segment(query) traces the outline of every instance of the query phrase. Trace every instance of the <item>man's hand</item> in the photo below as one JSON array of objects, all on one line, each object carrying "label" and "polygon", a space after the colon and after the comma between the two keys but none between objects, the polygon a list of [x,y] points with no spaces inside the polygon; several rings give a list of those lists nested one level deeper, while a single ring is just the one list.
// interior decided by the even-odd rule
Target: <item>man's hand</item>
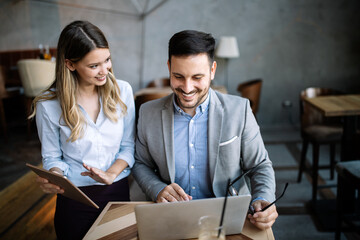
[{"label": "man's hand", "polygon": [[[43,192],[48,193],[63,194],[64,192],[64,190],[60,187],[51,183],[45,178],[38,176],[37,175],[36,182],[39,183],[40,187],[43,191]],[[51,168],[50,171],[56,173],[60,175],[63,175],[63,173],[60,168],[55,167],[53,168]]]},{"label": "man's hand", "polygon": [[158,203],[163,202],[168,202],[187,201],[192,200],[192,198],[190,195],[186,194],[184,190],[177,184],[176,183],[172,183],[159,192],[156,202]]},{"label": "man's hand", "polygon": [[269,202],[261,200],[257,200],[252,204],[255,213],[253,215],[249,214],[248,215],[249,220],[250,218],[250,222],[254,224],[258,228],[263,230],[271,227],[275,221],[278,216],[278,215],[275,204],[273,205],[263,212],[260,211],[265,207],[270,204]]},{"label": "man's hand", "polygon": [[82,172],[81,175],[84,176],[88,176],[98,182],[108,184],[106,185],[111,185],[116,178],[117,176],[117,174],[110,172],[106,172],[94,167],[91,167],[83,163],[83,166],[89,171],[85,172]]}]

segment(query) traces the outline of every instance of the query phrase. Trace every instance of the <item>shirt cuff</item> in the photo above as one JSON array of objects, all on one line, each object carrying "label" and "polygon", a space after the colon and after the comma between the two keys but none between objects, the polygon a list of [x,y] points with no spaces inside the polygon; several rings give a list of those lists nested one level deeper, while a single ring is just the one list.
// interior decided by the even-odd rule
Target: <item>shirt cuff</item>
[{"label": "shirt cuff", "polygon": [[120,152],[115,155],[115,160],[120,159],[121,159],[127,162],[129,167],[132,168],[135,162],[135,160],[132,154],[130,153],[124,152]]},{"label": "shirt cuff", "polygon": [[43,168],[47,170],[49,170],[54,167],[56,167],[62,170],[63,171],[63,175],[66,176],[67,176],[69,168],[69,165],[66,163],[62,161],[43,161]]},{"label": "shirt cuff", "polygon": [[269,202],[264,198],[260,197],[256,197],[258,198],[253,199],[250,204],[251,206],[255,201],[260,200],[266,201]]},{"label": "shirt cuff", "polygon": [[154,201],[155,203],[159,194],[166,186],[162,188],[157,192],[157,193],[155,197],[155,201]]}]

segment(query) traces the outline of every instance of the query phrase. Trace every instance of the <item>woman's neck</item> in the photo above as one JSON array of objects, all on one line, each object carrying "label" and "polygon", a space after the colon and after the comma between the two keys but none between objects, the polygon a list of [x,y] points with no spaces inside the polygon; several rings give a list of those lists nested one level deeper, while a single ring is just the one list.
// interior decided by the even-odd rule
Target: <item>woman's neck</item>
[{"label": "woman's neck", "polygon": [[92,85],[84,86],[79,85],[77,91],[77,97],[84,98],[93,98],[93,97],[98,95],[98,92],[96,86]]},{"label": "woman's neck", "polygon": [[96,86],[92,86],[92,88],[87,88],[79,87],[77,93],[77,100],[76,100],[79,105],[86,111],[90,118],[96,124],[96,120],[100,111],[100,107],[98,93]]}]

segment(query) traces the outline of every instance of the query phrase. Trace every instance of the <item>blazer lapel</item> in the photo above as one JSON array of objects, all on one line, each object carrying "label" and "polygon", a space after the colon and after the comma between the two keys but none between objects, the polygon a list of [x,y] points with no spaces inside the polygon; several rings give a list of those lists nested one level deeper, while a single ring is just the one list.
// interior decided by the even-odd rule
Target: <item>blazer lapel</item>
[{"label": "blazer lapel", "polygon": [[166,161],[169,172],[169,175],[171,183],[175,183],[175,170],[174,151],[173,146],[174,148],[174,135],[173,137],[174,131],[173,125],[174,119],[173,98],[173,94],[171,94],[171,98],[169,95],[168,100],[164,105],[164,109],[162,111],[162,123],[163,137],[165,149]]},{"label": "blazer lapel", "polygon": [[215,92],[211,88],[209,92],[210,94],[209,119],[208,122],[208,146],[209,160],[210,174],[211,180],[213,183],[217,159],[219,151],[219,147],[222,131],[223,113],[223,109],[222,105]]}]

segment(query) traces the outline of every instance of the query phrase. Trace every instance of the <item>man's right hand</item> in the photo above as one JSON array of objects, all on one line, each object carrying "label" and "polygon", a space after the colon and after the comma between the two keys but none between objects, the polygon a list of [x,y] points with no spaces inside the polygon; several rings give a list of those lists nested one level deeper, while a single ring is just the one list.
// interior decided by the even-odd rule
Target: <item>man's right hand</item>
[{"label": "man's right hand", "polygon": [[192,200],[192,198],[190,195],[186,194],[184,190],[177,184],[176,183],[172,183],[159,192],[156,202],[158,203],[167,202],[187,201]]},{"label": "man's right hand", "polygon": [[[46,179],[39,176],[37,176],[36,181],[37,182],[39,183],[40,187],[43,191],[43,192],[48,193],[63,194],[64,192],[64,190],[60,187],[51,183]],[[63,175],[62,171],[58,168],[53,168],[49,170],[60,175]]]}]

